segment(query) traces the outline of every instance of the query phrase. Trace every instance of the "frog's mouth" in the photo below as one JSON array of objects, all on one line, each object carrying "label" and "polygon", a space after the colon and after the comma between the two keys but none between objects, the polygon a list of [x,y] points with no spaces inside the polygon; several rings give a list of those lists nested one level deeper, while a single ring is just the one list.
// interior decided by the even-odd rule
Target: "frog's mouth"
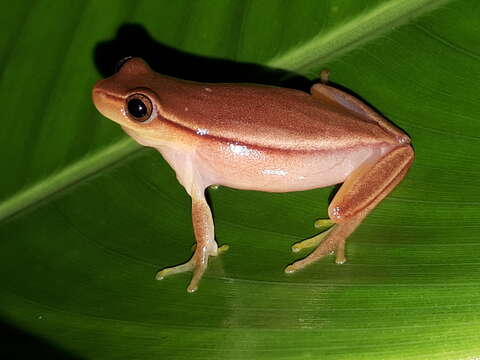
[{"label": "frog's mouth", "polygon": [[164,143],[162,143],[161,138],[155,137],[150,137],[144,133],[140,133],[135,129],[131,127],[129,127],[125,125],[121,125],[121,127],[126,134],[127,134],[133,139],[140,144],[144,146],[153,147],[158,149],[159,147],[164,145]]}]

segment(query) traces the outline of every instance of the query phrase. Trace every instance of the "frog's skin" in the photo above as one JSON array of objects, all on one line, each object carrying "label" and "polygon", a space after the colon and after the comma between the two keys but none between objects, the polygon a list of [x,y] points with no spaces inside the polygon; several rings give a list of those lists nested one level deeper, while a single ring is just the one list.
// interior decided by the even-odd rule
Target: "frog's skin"
[{"label": "frog's skin", "polygon": [[216,256],[224,247],[218,247],[214,237],[214,226],[211,212],[205,197],[205,189],[212,185],[222,185],[234,188],[274,192],[300,191],[343,183],[328,208],[329,219],[319,223],[333,225],[330,229],[317,236],[294,245],[293,251],[315,245],[319,245],[309,256],[288,266],[284,272],[293,272],[334,251],[337,263],[345,262],[344,249],[346,239],[378,203],[390,193],[406,174],[414,158],[414,154],[409,137],[359,100],[346,93],[322,83],[312,85],[311,94],[291,89],[252,84],[201,83],[176,79],[156,73],[141,58],[131,58],[125,62],[116,74],[97,83],[93,89],[93,101],[98,110],[105,116],[120,124],[125,131],[140,144],[156,148],[176,172],[178,179],[192,198],[192,218],[197,247],[191,259],[184,264],[162,270],[157,275],[157,280],[174,273],[193,271],[193,276],[187,291],[194,292],[207,266],[209,256]]}]

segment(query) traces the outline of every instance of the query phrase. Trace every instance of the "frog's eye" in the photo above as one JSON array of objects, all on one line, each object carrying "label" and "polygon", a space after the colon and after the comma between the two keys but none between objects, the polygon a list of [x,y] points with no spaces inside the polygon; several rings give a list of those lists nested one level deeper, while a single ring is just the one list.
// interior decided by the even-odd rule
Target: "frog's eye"
[{"label": "frog's eye", "polygon": [[129,96],[126,101],[126,107],[129,118],[137,122],[143,122],[148,121],[152,113],[153,106],[151,100],[146,96],[142,94],[137,93]]},{"label": "frog's eye", "polygon": [[116,65],[115,72],[119,72],[123,65],[124,65],[130,60],[134,57],[130,56],[127,56],[118,61]]}]

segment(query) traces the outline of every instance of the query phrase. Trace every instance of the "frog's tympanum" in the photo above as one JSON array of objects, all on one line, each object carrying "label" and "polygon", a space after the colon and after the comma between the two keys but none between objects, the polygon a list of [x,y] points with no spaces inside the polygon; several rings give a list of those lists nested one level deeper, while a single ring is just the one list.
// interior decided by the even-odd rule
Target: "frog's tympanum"
[{"label": "frog's tympanum", "polygon": [[414,158],[414,153],[408,136],[362,102],[350,95],[324,83],[313,84],[310,94],[297,90],[254,84],[202,83],[178,79],[156,73],[141,58],[131,58],[126,60],[116,74],[97,83],[93,89],[93,103],[103,115],[120,124],[124,131],[139,143],[157,149],[175,171],[178,179],[192,198],[192,218],[196,244],[194,255],[185,264],[163,269],[157,275],[157,279],[180,272],[193,271],[193,276],[187,291],[195,291],[208,263],[209,257],[218,255],[226,246],[218,247],[214,237],[214,225],[210,208],[205,198],[205,189],[212,185],[222,185],[234,188],[272,192],[300,191],[343,183],[328,207],[329,220],[317,221],[321,225],[330,225],[329,229],[313,238],[297,243],[292,248],[294,252],[307,247],[318,246],[310,255],[286,267],[285,272],[292,273],[334,251],[337,264],[345,261],[344,251],[346,239],[381,200],[385,198],[405,176]]}]

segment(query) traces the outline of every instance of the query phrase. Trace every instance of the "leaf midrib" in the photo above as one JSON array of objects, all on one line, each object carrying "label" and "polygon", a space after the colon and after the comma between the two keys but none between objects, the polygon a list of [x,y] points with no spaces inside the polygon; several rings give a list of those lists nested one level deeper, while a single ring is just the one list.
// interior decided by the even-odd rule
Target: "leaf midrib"
[{"label": "leaf midrib", "polygon": [[101,170],[111,166],[142,148],[130,138],[124,138],[87,157],[87,156],[73,163],[62,170],[49,176],[6,199],[0,205],[0,220],[4,220],[37,203],[91,176]]},{"label": "leaf midrib", "polygon": [[323,34],[319,34],[308,41],[270,60],[267,65],[277,68],[294,71],[301,73],[314,64],[323,64],[351,50],[360,45],[400,26],[412,19],[431,11],[453,0],[390,0],[360,14],[353,19]]},{"label": "leaf midrib", "polygon": [[[413,18],[435,9],[452,0],[390,0],[366,11],[352,20],[337,27],[326,33],[318,34],[302,44],[268,61],[265,65],[295,71],[301,73],[313,64],[321,64],[331,60],[352,49],[387,32]],[[44,178],[4,200],[0,205],[0,221],[8,218],[34,205],[71,186],[120,161],[141,148],[128,137],[111,144],[91,155],[83,158],[66,167],[62,170]]]}]

